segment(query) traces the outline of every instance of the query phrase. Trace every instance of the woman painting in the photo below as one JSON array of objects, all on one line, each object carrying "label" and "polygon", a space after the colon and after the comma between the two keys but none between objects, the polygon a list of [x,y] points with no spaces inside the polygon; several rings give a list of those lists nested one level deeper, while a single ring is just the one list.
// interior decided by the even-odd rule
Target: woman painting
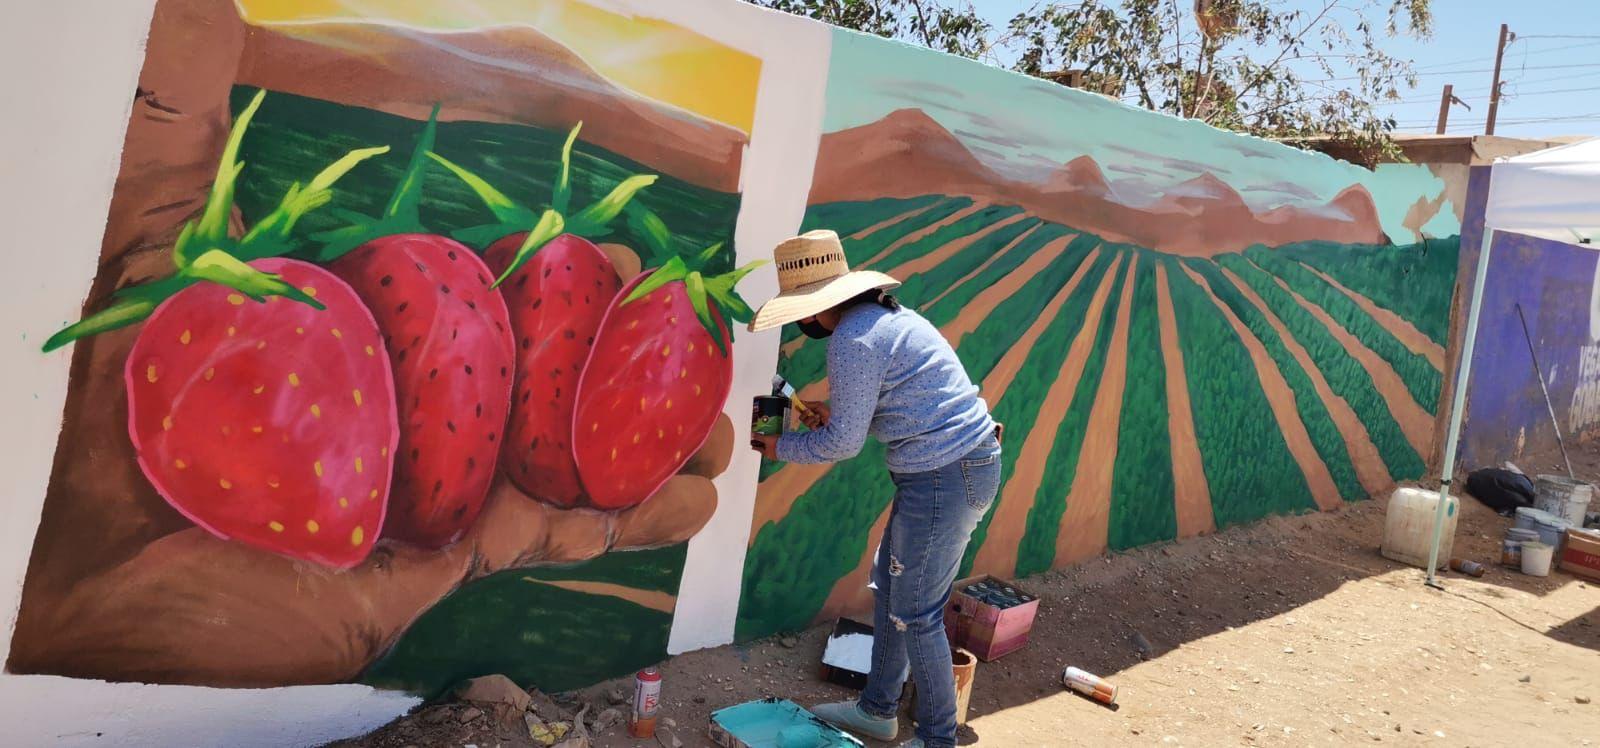
[{"label": "woman painting", "polygon": [[883,273],[850,270],[837,234],[816,230],[781,243],[774,251],[781,293],[760,308],[749,328],[756,332],[794,322],[808,337],[828,340],[827,369],[831,403],[805,403],[811,414],[801,416],[811,431],[754,437],[751,445],[770,459],[796,463],[829,463],[855,457],[870,434],[887,446],[886,466],[896,487],[889,523],[879,545],[872,577],[875,590],[874,642],[868,683],[858,700],[816,706],[812,711],[830,723],[879,740],[893,740],[898,731],[897,703],[908,674],[916,683],[916,735],[907,746],[955,746],[956,694],[942,614],[972,531],[996,496],[1000,478],[1000,431],[949,343],[930,322],[885,293],[900,284]]}]

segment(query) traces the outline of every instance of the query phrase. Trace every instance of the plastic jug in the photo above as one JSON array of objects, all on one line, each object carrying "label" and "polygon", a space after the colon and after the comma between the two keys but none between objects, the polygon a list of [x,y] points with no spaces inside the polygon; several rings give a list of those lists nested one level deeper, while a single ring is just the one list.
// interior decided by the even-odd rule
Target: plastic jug
[{"label": "plastic jug", "polygon": [[[1416,488],[1400,487],[1393,493],[1387,506],[1384,534],[1380,552],[1385,557],[1413,566],[1426,567],[1432,535],[1434,518],[1439,502],[1439,493]],[[1447,501],[1438,557],[1438,566],[1443,569],[1450,557],[1459,516],[1459,501],[1453,496]]]}]

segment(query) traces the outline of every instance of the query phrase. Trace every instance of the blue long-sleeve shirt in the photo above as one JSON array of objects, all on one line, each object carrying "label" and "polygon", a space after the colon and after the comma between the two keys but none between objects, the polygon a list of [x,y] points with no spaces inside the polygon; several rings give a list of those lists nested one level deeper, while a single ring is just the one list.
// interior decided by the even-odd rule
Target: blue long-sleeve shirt
[{"label": "blue long-sleeve shirt", "polygon": [[976,449],[996,428],[986,405],[950,345],[929,321],[907,308],[893,311],[876,304],[859,304],[846,310],[828,342],[827,360],[831,415],[828,423],[820,430],[784,433],[776,445],[779,460],[796,463],[834,462],[857,455],[870,435],[887,445],[886,466],[895,473],[923,472],[945,466]]}]

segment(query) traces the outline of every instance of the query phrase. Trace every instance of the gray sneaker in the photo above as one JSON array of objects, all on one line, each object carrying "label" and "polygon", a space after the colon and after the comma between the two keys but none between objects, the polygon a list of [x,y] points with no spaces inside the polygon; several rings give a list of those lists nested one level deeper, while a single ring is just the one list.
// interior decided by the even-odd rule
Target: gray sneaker
[{"label": "gray sneaker", "polygon": [[[879,740],[886,741],[892,740],[897,736],[899,723],[897,719],[875,717],[861,710],[856,700],[816,705],[811,710],[816,716],[837,727]],[[919,748],[922,744],[918,739],[914,744]]]}]

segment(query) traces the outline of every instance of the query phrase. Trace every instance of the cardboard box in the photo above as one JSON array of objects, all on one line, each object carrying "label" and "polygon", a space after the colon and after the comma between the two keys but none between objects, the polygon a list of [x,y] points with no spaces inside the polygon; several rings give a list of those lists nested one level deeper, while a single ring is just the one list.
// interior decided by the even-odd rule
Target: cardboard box
[{"label": "cardboard box", "polygon": [[[992,661],[1027,644],[1040,600],[1036,594],[1012,582],[985,575],[981,575],[956,581],[944,613],[947,635],[953,645],[970,651],[983,661]],[[1029,601],[1002,608],[994,604],[977,599],[965,592],[966,588],[986,580],[1016,590],[1018,594],[1029,596]]]},{"label": "cardboard box", "polygon": [[1600,580],[1600,532],[1568,529],[1564,549],[1560,557],[1559,568],[1575,575],[1595,580]]}]

